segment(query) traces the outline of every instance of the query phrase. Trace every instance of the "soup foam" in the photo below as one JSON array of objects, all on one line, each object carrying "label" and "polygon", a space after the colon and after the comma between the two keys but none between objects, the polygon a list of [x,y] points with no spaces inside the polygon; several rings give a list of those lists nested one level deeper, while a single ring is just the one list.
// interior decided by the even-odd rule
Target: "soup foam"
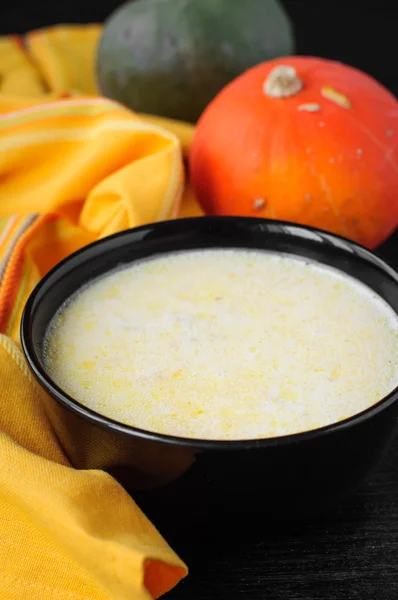
[{"label": "soup foam", "polygon": [[169,254],[131,264],[95,280],[70,298],[60,309],[50,324],[45,341],[45,363],[50,376],[66,392],[85,406],[116,421],[154,432],[193,438],[222,440],[265,438],[307,431],[339,421],[362,411],[380,400],[398,385],[398,318],[391,307],[367,286],[333,268],[290,255],[240,249],[210,249]]}]

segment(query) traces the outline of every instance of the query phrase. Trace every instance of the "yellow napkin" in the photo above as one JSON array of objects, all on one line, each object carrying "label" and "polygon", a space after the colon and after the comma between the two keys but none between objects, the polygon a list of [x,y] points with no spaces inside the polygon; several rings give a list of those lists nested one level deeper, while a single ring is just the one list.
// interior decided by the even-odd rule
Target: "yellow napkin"
[{"label": "yellow napkin", "polygon": [[[96,96],[93,61],[100,25],[55,27],[21,37],[0,38],[0,535],[0,600],[20,600],[27,595],[34,600],[141,600],[162,595],[187,573],[184,565],[117,482],[104,472],[84,469],[84,453],[79,457],[66,423],[52,412],[52,401],[29,374],[19,344],[19,321],[26,298],[43,274],[66,255],[92,241],[122,229],[172,217],[202,214],[184,175],[184,154],[189,148],[193,127],[153,117],[135,115],[116,103]],[[144,461],[137,455],[137,471],[166,479],[172,474],[163,472],[162,458],[155,455]],[[173,469],[184,469],[177,455]]]}]

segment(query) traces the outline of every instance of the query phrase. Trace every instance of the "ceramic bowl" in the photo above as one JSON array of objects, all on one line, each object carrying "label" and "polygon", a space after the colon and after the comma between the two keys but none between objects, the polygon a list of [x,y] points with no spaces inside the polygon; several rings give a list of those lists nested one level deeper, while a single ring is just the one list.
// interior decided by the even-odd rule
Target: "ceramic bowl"
[{"label": "ceramic bowl", "polygon": [[348,419],[311,431],[276,438],[235,441],[210,441],[168,436],[124,425],[90,410],[59,388],[47,373],[43,359],[43,341],[48,324],[62,303],[72,294],[89,281],[120,265],[146,257],[176,251],[205,248],[254,248],[287,253],[308,258],[335,267],[365,283],[389,303],[398,314],[398,273],[375,254],[352,242],[319,230],[290,223],[260,219],[232,217],[203,217],[157,223],[125,231],[90,244],[61,262],[44,277],[33,291],[24,310],[21,327],[21,341],[28,364],[42,387],[47,391],[47,409],[75,466],[82,468],[127,469],[136,490],[164,486],[177,490],[179,498],[199,497],[205,502],[220,506],[258,507],[267,512],[280,515],[302,514],[322,510],[360,484],[375,466],[387,448],[395,432],[398,410],[398,388],[370,408]]}]

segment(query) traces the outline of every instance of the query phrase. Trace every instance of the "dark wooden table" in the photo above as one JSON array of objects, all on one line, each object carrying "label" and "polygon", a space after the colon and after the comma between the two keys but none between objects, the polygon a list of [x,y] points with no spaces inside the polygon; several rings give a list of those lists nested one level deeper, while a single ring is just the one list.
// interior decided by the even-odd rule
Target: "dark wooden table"
[{"label": "dark wooden table", "polygon": [[200,518],[184,512],[173,523],[166,517],[167,507],[163,506],[163,516],[153,517],[160,529],[190,568],[190,576],[167,596],[171,600],[232,600],[236,599],[271,600],[396,600],[398,596],[398,438],[384,462],[360,491],[340,505],[322,519],[314,522],[281,524],[268,522],[259,516],[240,515],[225,521],[220,528],[218,517]]},{"label": "dark wooden table", "polygon": [[[166,502],[160,491],[151,503],[144,502],[143,507],[171,544],[191,568],[189,577],[167,596],[172,600],[398,600],[398,436],[385,459],[369,480],[356,494],[337,506],[326,516],[314,522],[277,524],[269,522],[261,516],[208,514],[188,508],[177,510]],[[342,61],[367,71],[394,92],[398,94],[398,69],[396,65],[396,9],[394,1],[381,0],[368,6],[355,0],[338,0],[328,3],[311,0],[283,0],[293,20],[298,42],[298,53],[322,56]],[[1,13],[0,34],[20,32],[60,22],[102,21],[121,1],[113,0],[70,0],[66,3],[24,0],[5,0]],[[398,233],[379,252],[398,266]]]}]

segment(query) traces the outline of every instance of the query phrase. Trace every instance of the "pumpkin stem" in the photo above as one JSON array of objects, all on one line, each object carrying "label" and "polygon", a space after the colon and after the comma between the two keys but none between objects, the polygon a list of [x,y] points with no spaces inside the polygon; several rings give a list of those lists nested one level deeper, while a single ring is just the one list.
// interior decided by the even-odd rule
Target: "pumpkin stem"
[{"label": "pumpkin stem", "polygon": [[295,95],[301,91],[303,87],[303,82],[298,77],[295,69],[291,66],[279,65],[270,72],[263,86],[264,92],[269,96],[275,98],[287,98]]}]

